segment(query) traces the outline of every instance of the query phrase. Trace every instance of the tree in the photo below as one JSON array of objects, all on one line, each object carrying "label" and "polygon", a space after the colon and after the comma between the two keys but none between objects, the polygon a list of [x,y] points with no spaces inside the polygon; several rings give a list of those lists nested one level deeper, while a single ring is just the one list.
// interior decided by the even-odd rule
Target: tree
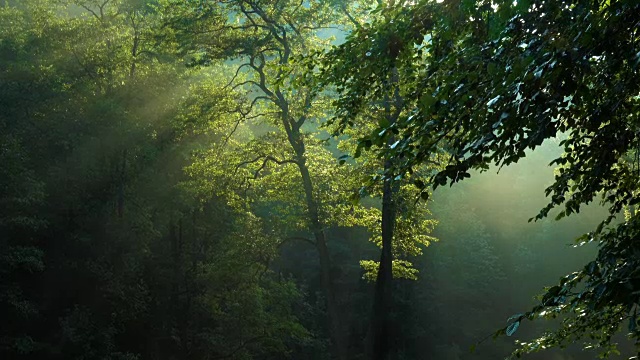
[{"label": "tree", "polygon": [[[390,315],[393,308],[392,280],[395,273],[406,272],[411,273],[410,277],[415,277],[411,263],[398,259],[394,259],[398,252],[393,250],[403,247],[405,234],[395,234],[397,225],[401,225],[404,220],[414,217],[416,213],[407,210],[411,209],[420,213],[425,210],[414,206],[408,206],[410,190],[401,191],[403,180],[416,177],[396,172],[396,159],[381,153],[382,164],[374,168],[372,179],[382,177],[382,188],[379,194],[382,200],[381,211],[381,254],[379,262],[364,262],[365,266],[377,272],[372,318],[367,341],[367,357],[375,359],[387,359],[392,351],[390,342],[391,337],[390,330],[393,326]],[[383,39],[369,39],[366,34],[358,40],[366,42],[378,40],[389,44],[389,48],[379,50],[381,58],[386,57],[385,64],[380,72],[376,90],[365,98],[360,99],[359,111],[350,113],[347,122],[350,127],[361,129],[356,132],[345,131],[345,124],[338,122],[333,135],[348,133],[353,136],[362,137],[363,131],[374,131],[384,128],[383,132],[393,128],[400,117],[406,115],[406,110],[411,108],[411,103],[407,102],[400,74],[400,69],[396,65],[397,49],[394,44],[398,39],[393,33],[382,34]],[[363,148],[395,148],[399,142],[395,137],[397,132],[390,131],[385,137],[363,140],[354,151],[354,157],[360,157]],[[393,22],[388,12],[373,11],[368,14],[370,19],[379,19]],[[363,32],[368,26],[349,16],[358,32]],[[367,117],[375,119],[378,127],[367,125]],[[435,152],[432,160],[428,162],[430,166],[438,166]],[[344,84],[336,83],[338,93],[344,91]],[[363,54],[367,57],[372,56],[371,48]],[[378,7],[383,7],[385,3],[378,1]],[[342,8],[343,13],[350,14],[348,9]],[[430,171],[424,167],[420,171]],[[426,216],[423,212],[418,218]],[[422,243],[427,245],[431,239]]]},{"label": "tree", "polygon": [[383,89],[383,80],[392,66],[397,66],[401,75],[399,82],[414,110],[391,125],[381,126],[362,139],[363,146],[397,136],[400,142],[394,147],[381,147],[378,151],[397,160],[393,173],[406,173],[443,148],[450,154],[447,166],[429,178],[429,183],[435,187],[469,178],[471,169],[486,169],[488,164],[507,165],[526,156],[525,149],[536,149],[545,140],[561,134],[569,135],[562,143],[566,153],[551,163],[561,167],[554,183],[545,190],[551,201],[535,218],[547,217],[554,207],[562,206],[557,218],[578,212],[582,206],[599,198],[609,206],[609,216],[592,232],[580,238],[579,242],[596,241],[600,244],[599,256],[581,270],[563,278],[559,285],[550,288],[532,311],[517,316],[501,333],[512,334],[523,320],[562,314],[567,316],[560,329],[521,347],[515,355],[552,346],[563,346],[576,340],[592,337],[596,346],[602,347],[605,355],[612,352],[611,336],[627,322],[631,337],[637,340],[635,271],[639,266],[632,256],[638,227],[635,212],[622,224],[612,221],[625,207],[637,204],[638,178],[636,155],[638,111],[638,54],[637,45],[638,4],[633,1],[532,1],[504,2],[468,1],[422,2],[413,4],[399,3],[383,4],[377,10],[390,16],[354,31],[347,41],[330,52],[323,62],[325,81],[338,85],[337,122],[344,127],[352,125],[352,117]]},{"label": "tree", "polygon": [[[324,208],[311,169],[310,143],[315,142],[311,134],[302,128],[323,115],[317,108],[318,99],[308,88],[293,85],[295,78],[301,75],[299,69],[290,66],[290,62],[294,56],[306,53],[311,49],[327,42],[316,35],[319,29],[329,26],[332,18],[326,6],[319,2],[304,3],[282,2],[275,6],[258,1],[234,1],[227,4],[221,9],[236,19],[230,24],[223,24],[216,31],[233,34],[241,32],[251,34],[236,48],[235,59],[240,62],[230,83],[231,89],[245,88],[250,98],[249,108],[243,114],[268,123],[274,130],[256,138],[244,152],[253,156],[237,162],[235,171],[249,167],[255,180],[263,173],[282,169],[288,178],[294,178],[298,183],[292,194],[299,194],[298,189],[303,190],[303,208],[306,213],[303,222],[314,238],[305,240],[313,243],[318,252],[326,301],[333,355],[343,359],[345,347],[342,343],[342,332],[339,326],[340,317],[330,273],[331,261],[326,236],[326,220],[323,216]],[[196,10],[198,17],[206,19],[218,10],[210,8],[201,8]],[[203,26],[195,22],[187,27],[186,34],[197,34],[194,28],[212,25],[206,22]],[[205,58],[208,39],[198,42],[197,36],[194,40],[196,48],[205,46]],[[288,201],[298,202],[289,196]],[[296,80],[302,85],[301,78]]]},{"label": "tree", "polygon": [[[192,116],[199,94],[187,84],[203,74],[186,67],[171,40],[175,34],[162,27],[160,8],[153,1],[26,1],[0,6],[0,17],[7,26],[0,29],[1,42],[0,159],[3,165],[0,174],[0,246],[0,301],[3,318],[13,322],[0,332],[0,354],[8,359],[72,359],[197,358],[279,358],[309,336],[293,314],[293,308],[304,303],[294,285],[269,273],[263,255],[275,252],[275,243],[255,215],[233,205],[233,196],[217,197],[196,187],[184,169],[193,163],[192,152],[204,143],[223,141],[213,130],[231,131],[234,121],[226,112],[195,120]],[[235,102],[232,92],[207,93],[210,101],[226,106]]]},{"label": "tree", "polygon": [[[192,23],[175,21],[179,33],[190,37],[192,54],[198,54],[206,64],[208,41],[200,36],[203,28],[211,29],[207,32],[235,38],[240,31],[247,36],[238,45],[235,56],[229,56],[237,63],[227,87],[232,90],[243,90],[248,92],[245,108],[239,110],[246,122],[239,124],[238,132],[249,127],[249,132],[236,136],[227,144],[224,156],[204,158],[200,171],[217,172],[224,160],[234,157],[231,153],[242,154],[231,171],[233,177],[245,173],[244,194],[251,203],[250,207],[269,218],[269,222],[285,242],[294,239],[313,243],[318,251],[323,286],[326,296],[329,327],[335,357],[344,357],[346,351],[339,307],[340,299],[331,279],[332,263],[326,233],[331,227],[364,225],[378,234],[380,225],[375,220],[382,218],[384,223],[380,243],[385,254],[384,266],[372,261],[362,262],[368,273],[382,269],[390,284],[392,271],[392,228],[395,223],[395,200],[391,201],[391,186],[378,194],[378,188],[370,192],[375,196],[384,194],[381,214],[374,208],[351,203],[348,199],[360,186],[357,182],[361,168],[353,169],[354,163],[347,163],[348,156],[320,140],[321,132],[319,128],[329,116],[325,110],[332,94],[324,92],[315,92],[311,85],[306,63],[298,60],[303,57],[313,57],[331,41],[321,35],[320,30],[343,25],[341,17],[325,2],[304,4],[284,2],[278,4],[238,1],[217,8],[213,5],[197,9]],[[430,231],[433,222],[416,220],[423,212],[406,213],[402,236]],[[398,95],[388,101],[386,115],[375,114],[383,121],[391,121],[402,111]],[[395,244],[395,253],[416,255],[420,251],[409,240]],[[229,11],[231,20],[227,24],[208,22],[209,17],[219,11]],[[393,265],[398,274],[411,277],[412,271],[407,260],[399,260]],[[368,171],[378,171],[374,161],[361,165]],[[431,240],[420,235],[417,241],[426,244]],[[396,180],[394,193],[400,190],[400,182]],[[304,237],[310,232],[313,238]],[[299,212],[307,212],[301,218]]]}]

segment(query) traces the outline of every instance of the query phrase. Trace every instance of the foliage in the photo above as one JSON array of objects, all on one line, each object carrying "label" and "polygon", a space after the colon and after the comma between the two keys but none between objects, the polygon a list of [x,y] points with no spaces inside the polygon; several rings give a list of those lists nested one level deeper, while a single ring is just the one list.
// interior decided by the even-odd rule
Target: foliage
[{"label": "foliage", "polygon": [[[536,308],[514,320],[502,333],[513,333],[523,318],[535,318],[557,313],[570,314],[561,329],[524,346],[516,354],[569,343],[577,339],[594,336],[606,355],[610,353],[611,334],[619,330],[622,319],[635,318],[636,290],[633,279],[637,265],[631,256],[636,225],[634,220],[607,226],[627,206],[635,206],[638,180],[635,157],[637,144],[638,54],[637,44],[638,4],[633,1],[567,1],[502,2],[468,1],[418,2],[414,4],[381,4],[377,11],[386,16],[353,32],[345,43],[332,50],[323,60],[324,82],[335,84],[338,94],[336,121],[342,129],[353,124],[353,117],[384,89],[384,80],[391,66],[398,67],[402,93],[414,109],[393,124],[381,124],[359,142],[364,149],[379,144],[379,152],[397,159],[394,172],[409,172],[444,148],[450,155],[445,168],[428,178],[434,187],[468,178],[472,169],[486,170],[489,164],[508,165],[526,156],[526,150],[538,148],[544,140],[563,134],[568,137],[561,143],[566,153],[551,163],[560,167],[554,183],[545,191],[552,198],[535,219],[545,218],[555,206],[563,206],[557,218],[579,212],[582,206],[598,198],[609,207],[609,215],[596,230],[577,241],[599,241],[599,256],[582,270],[563,278],[558,286],[551,287]],[[393,147],[381,147],[392,135],[399,142]],[[634,325],[629,327],[630,336],[637,338]]]},{"label": "foliage", "polygon": [[[356,359],[373,356],[393,358],[465,358],[464,348],[505,312],[528,302],[513,289],[534,286],[564,266],[544,266],[546,253],[558,258],[550,239],[567,233],[545,221],[542,234],[509,221],[521,213],[508,206],[492,206],[460,188],[431,210],[432,189],[470,176],[473,171],[515,163],[548,138],[558,137],[566,153],[556,160],[556,182],[547,190],[552,202],[537,215],[539,220],[561,207],[558,217],[586,212],[584,205],[601,197],[614,217],[625,211],[625,222],[607,218],[598,229],[578,240],[601,244],[597,258],[546,291],[532,311],[512,317],[501,334],[528,336],[531,328],[520,325],[526,318],[559,317],[562,327],[521,345],[515,356],[588,338],[606,353],[614,353],[610,336],[625,328],[637,339],[636,257],[638,172],[637,129],[638,5],[631,1],[534,1],[502,2],[475,0],[361,2],[265,0],[191,1],[163,0],[7,0],[0,5],[0,316],[0,357],[11,359]],[[498,194],[522,199],[528,175],[522,174]],[[508,337],[484,357],[504,356]],[[394,345],[375,355],[364,350],[384,342]],[[448,242],[425,251],[436,239],[433,232]],[[503,245],[514,238],[524,240],[516,246]]]},{"label": "foliage", "polygon": [[[174,358],[186,354],[191,358],[279,358],[311,336],[292,311],[305,303],[295,285],[271,274],[267,265],[276,245],[254,214],[233,205],[233,196],[194,188],[183,170],[193,162],[192,152],[203,144],[223,142],[218,133],[230,130],[229,116],[210,107],[194,108],[198,96],[182,92],[201,75],[185,66],[162,22],[157,3],[140,1],[26,1],[14,6],[7,2],[0,9],[1,82],[0,119],[0,203],[0,283],[3,320],[10,323],[0,331],[0,354],[9,359],[96,359]],[[208,94],[212,103],[227,108],[237,100],[220,88]]]}]

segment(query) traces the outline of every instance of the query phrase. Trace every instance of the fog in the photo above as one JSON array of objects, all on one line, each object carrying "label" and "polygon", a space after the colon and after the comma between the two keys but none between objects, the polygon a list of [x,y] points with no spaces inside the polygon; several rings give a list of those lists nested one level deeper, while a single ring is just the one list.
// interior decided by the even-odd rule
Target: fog
[{"label": "fog", "polygon": [[[346,40],[343,31],[334,29],[336,19],[311,11],[329,12],[322,2],[292,3],[273,13],[270,2],[76,1],[5,1],[0,10],[0,39],[0,288],[0,358],[12,360],[123,360],[236,359],[365,360],[372,321],[375,279],[360,262],[380,260],[381,185],[370,185],[371,193],[358,192],[368,179],[382,171],[384,160],[365,150],[358,159],[347,156],[365,132],[378,133],[380,101],[370,101],[354,119],[353,129],[333,138],[327,124],[333,115],[336,92],[316,92],[309,83],[315,65],[296,61]],[[513,336],[492,337],[513,315],[526,312],[540,301],[535,297],[563,276],[581,268],[596,255],[596,244],[577,246],[573,239],[593,229],[608,212],[596,204],[582,208],[579,213],[555,222],[555,211],[543,220],[529,222],[548,202],[543,190],[553,182],[555,169],[548,164],[561,154],[557,138],[532,151],[517,164],[473,173],[468,180],[437,188],[428,201],[416,202],[419,191],[413,178],[398,176],[395,199],[414,204],[420,217],[411,236],[437,238],[427,246],[396,236],[394,246],[420,246],[422,255],[398,257],[412,264],[418,278],[392,280],[391,360],[496,360],[513,353],[516,340],[528,341],[557,326],[558,321],[524,321]],[[530,355],[530,359],[591,359],[597,356],[576,347]],[[413,109],[397,109],[398,116],[410,113]]]}]

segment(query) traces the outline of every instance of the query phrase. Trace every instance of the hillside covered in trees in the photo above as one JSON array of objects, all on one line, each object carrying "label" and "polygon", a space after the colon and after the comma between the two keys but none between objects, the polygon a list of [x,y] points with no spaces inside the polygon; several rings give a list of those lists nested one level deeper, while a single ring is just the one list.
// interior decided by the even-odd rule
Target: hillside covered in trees
[{"label": "hillside covered in trees", "polygon": [[0,360],[157,360],[274,359],[325,360],[482,360],[510,358],[566,360],[640,358],[640,102],[640,3],[635,0],[374,0],[3,0],[0,9]]}]

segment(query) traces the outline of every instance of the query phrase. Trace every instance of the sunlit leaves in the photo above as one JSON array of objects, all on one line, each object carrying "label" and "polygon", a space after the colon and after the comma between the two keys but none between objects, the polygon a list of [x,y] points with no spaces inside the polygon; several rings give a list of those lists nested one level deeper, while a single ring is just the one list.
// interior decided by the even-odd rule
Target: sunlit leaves
[{"label": "sunlit leaves", "polygon": [[[392,263],[392,271],[393,277],[397,279],[401,279],[416,280],[418,275],[418,270],[414,268],[412,263],[408,261],[404,260],[394,259]],[[379,265],[379,261],[365,260],[361,260],[360,263],[361,266],[364,270],[363,279],[371,282],[375,281],[378,273]]]},{"label": "sunlit leaves", "polygon": [[[494,6],[482,1],[468,1],[458,7],[455,2],[420,2],[412,6],[387,9],[387,14],[368,27],[355,31],[345,43],[326,56],[323,81],[337,86],[340,98],[336,101],[338,132],[354,125],[354,120],[371,100],[383,93],[391,57],[399,70],[403,93],[412,108],[411,116],[401,117],[392,130],[383,126],[362,137],[359,148],[397,159],[394,171],[382,175],[383,179],[407,172],[443,149],[450,155],[441,171],[427,177],[430,181],[415,182],[419,189],[427,183],[435,187],[457,182],[469,176],[470,169],[486,170],[490,164],[501,166],[516,162],[547,139],[563,134],[569,136],[562,143],[566,154],[553,163],[560,165],[553,184],[546,189],[551,201],[535,218],[542,219],[555,207],[563,207],[556,219],[579,212],[582,205],[599,200],[609,206],[610,216],[601,223],[593,236],[602,242],[599,258],[636,267],[621,251],[631,245],[623,241],[633,218],[606,231],[606,225],[636,198],[639,182],[637,153],[638,131],[637,30],[639,7],[635,1],[592,3],[569,1],[501,1]],[[573,278],[560,288],[551,288],[544,306],[558,306],[572,300],[579,309],[602,308],[603,314],[585,311],[580,319],[592,319],[593,323],[575,321],[583,326],[574,332],[558,332],[528,350],[532,351],[551,346],[576,334],[587,335],[591,328],[606,334],[595,343],[608,349],[608,337],[617,327],[615,317],[619,306],[631,312],[624,297],[634,292],[637,286],[625,281],[626,286],[611,287],[607,275],[592,273],[586,291],[577,296],[566,289],[576,287]],[[370,44],[387,44],[390,31],[398,35],[404,45],[397,58],[386,56]],[[413,48],[417,33],[430,38],[425,47]],[[558,307],[557,312],[572,312],[576,308]],[[397,146],[383,147],[392,136]],[[412,19],[408,27],[401,27],[402,19]],[[620,241],[626,245],[612,248]]]}]

